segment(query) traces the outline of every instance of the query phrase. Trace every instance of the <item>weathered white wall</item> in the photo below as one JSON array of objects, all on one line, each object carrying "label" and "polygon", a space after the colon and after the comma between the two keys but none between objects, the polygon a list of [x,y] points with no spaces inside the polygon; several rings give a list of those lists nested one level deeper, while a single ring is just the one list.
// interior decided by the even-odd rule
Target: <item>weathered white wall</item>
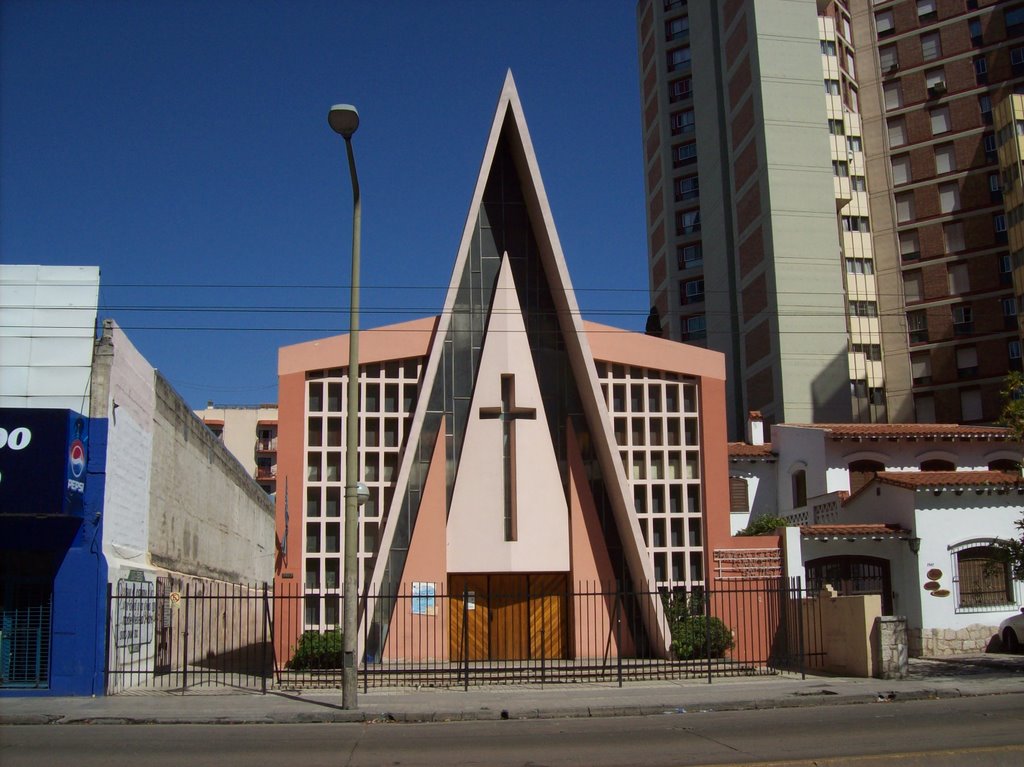
[{"label": "weathered white wall", "polygon": [[154,380],[156,405],[154,422],[153,471],[151,479],[149,531],[149,546],[153,564],[169,570],[239,583],[269,580],[273,577],[274,535],[274,509],[271,501],[236,459],[193,413],[165,379],[157,373]]},{"label": "weathered white wall", "polygon": [[0,407],[71,409],[88,416],[92,351],[95,336],[99,285],[99,268],[75,266],[0,265]]},{"label": "weathered white wall", "polygon": [[104,503],[104,550],[109,563],[140,567],[148,564],[148,522],[150,479],[152,469],[153,421],[155,409],[154,370],[112,320],[104,323],[103,337],[96,344],[95,361],[97,370],[104,370],[105,381],[95,386],[93,407],[95,413],[105,414],[108,420],[108,456]]}]

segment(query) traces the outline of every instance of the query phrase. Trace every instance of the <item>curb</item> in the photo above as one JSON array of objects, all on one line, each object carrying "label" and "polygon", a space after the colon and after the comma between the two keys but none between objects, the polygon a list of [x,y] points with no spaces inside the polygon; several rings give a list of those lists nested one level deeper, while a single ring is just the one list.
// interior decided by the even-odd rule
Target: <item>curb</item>
[{"label": "curb", "polygon": [[718,703],[684,706],[674,703],[615,706],[578,706],[497,710],[490,709],[420,712],[394,712],[375,710],[304,712],[282,715],[200,716],[71,716],[64,714],[0,714],[0,726],[28,725],[235,725],[357,723],[365,724],[428,723],[467,721],[534,720],[680,715],[715,712],[759,710],[821,706],[858,705],[1001,695],[1012,694],[1008,691],[971,693],[958,689],[924,689],[901,692],[887,692],[841,695],[822,691],[798,694],[791,698],[745,699]]}]

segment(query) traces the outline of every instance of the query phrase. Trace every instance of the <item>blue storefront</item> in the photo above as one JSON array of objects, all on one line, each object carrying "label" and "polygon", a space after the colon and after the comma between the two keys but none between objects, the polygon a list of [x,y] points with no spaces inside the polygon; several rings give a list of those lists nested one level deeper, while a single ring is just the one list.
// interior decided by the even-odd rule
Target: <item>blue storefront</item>
[{"label": "blue storefront", "polygon": [[107,569],[102,549],[102,532],[107,423],[105,419],[91,419],[69,410],[0,408],[0,694],[94,695],[104,693],[104,677]]}]

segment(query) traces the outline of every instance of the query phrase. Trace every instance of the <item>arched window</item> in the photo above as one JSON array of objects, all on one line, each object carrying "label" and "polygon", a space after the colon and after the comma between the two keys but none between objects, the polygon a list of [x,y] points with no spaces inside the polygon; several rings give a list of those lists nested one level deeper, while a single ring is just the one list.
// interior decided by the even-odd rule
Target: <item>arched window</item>
[{"label": "arched window", "polygon": [[922,462],[920,465],[920,471],[956,471],[956,465],[951,461],[940,459],[931,459]]},{"label": "arched window", "polygon": [[877,473],[885,470],[885,465],[879,461],[868,459],[864,459],[851,462],[848,466],[850,481],[850,490],[851,494],[855,493],[874,478]]},{"label": "arched window", "polygon": [[997,471],[1020,472],[1020,465],[1018,461],[1011,459],[1004,458],[991,461],[988,464],[988,470]]},{"label": "arched window", "polygon": [[953,548],[952,553],[955,565],[956,573],[954,580],[957,609],[963,611],[982,610],[999,607],[1014,603],[1013,585],[1010,575],[1009,564],[1000,549],[993,545],[991,541],[972,541]]},{"label": "arched window", "polygon": [[807,505],[807,496],[806,473],[805,469],[799,469],[793,472],[792,477],[793,508],[800,508]]}]

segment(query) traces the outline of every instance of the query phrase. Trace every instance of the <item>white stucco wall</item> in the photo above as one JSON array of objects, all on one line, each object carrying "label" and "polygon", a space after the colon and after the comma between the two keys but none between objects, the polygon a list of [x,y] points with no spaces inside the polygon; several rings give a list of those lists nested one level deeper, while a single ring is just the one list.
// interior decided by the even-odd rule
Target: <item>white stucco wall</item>
[{"label": "white stucco wall", "polygon": [[98,267],[68,266],[0,265],[0,407],[70,409],[89,416],[90,381],[93,343],[95,337],[100,274]]}]

